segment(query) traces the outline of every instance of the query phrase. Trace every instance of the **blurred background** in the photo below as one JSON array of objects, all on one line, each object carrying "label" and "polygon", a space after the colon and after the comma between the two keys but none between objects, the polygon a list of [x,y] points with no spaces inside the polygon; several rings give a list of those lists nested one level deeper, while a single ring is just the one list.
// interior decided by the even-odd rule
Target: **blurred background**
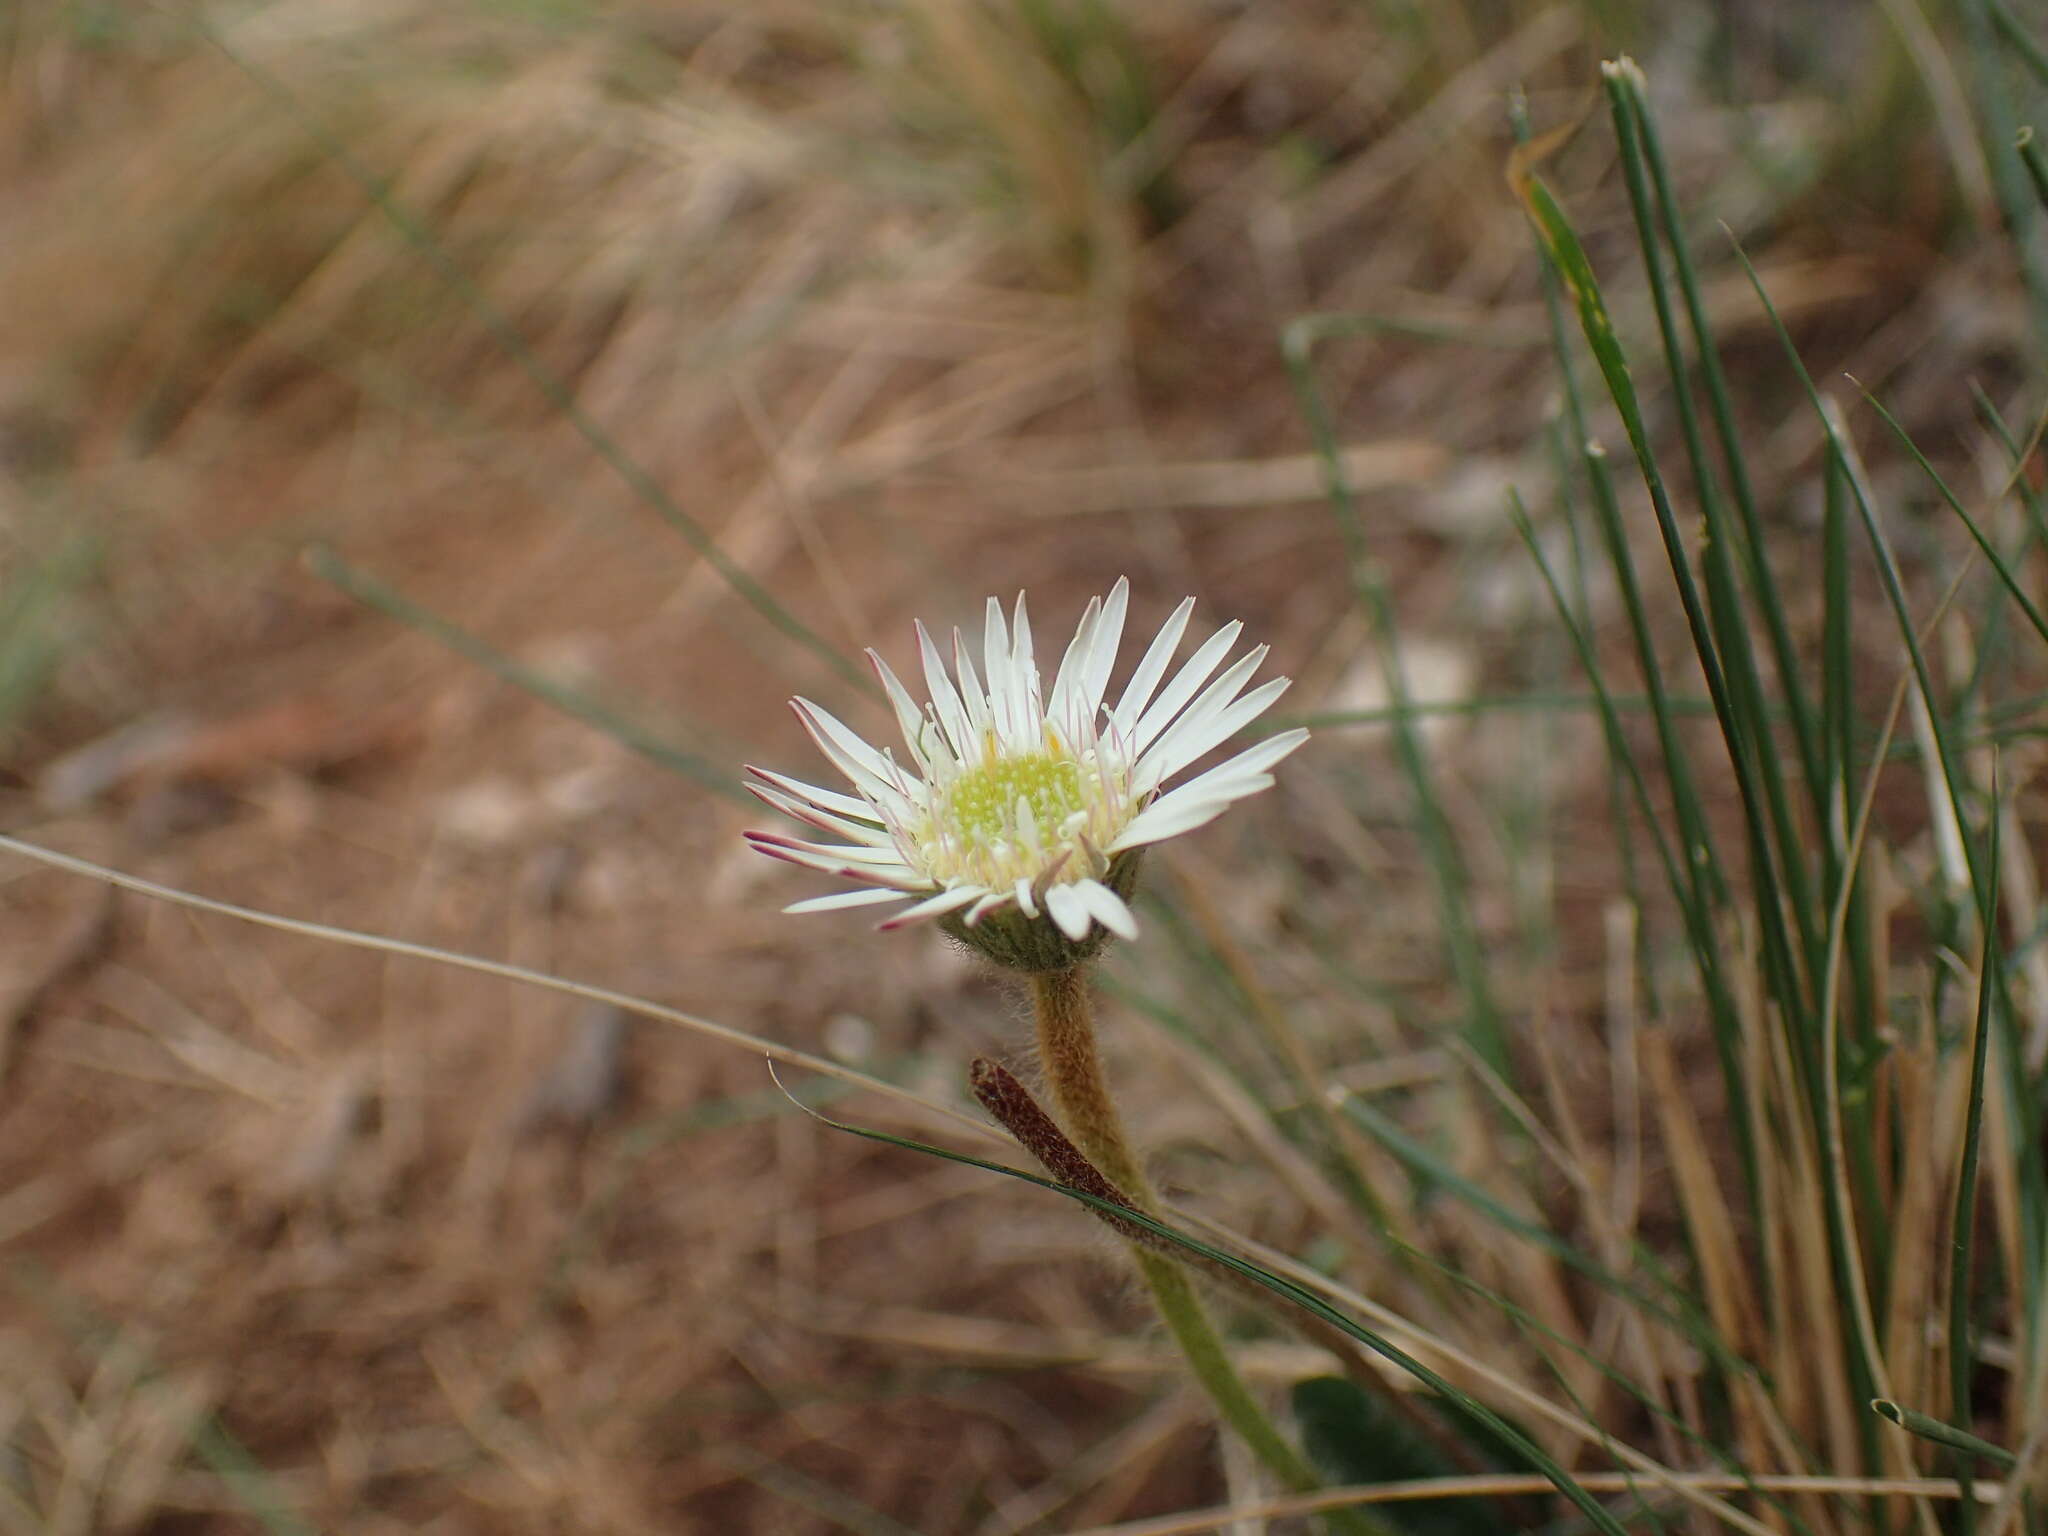
[{"label": "blurred background", "polygon": [[[1650,336],[1597,66],[1630,52],[1646,72],[1773,535],[1795,578],[1817,539],[1819,433],[1727,238],[1746,249],[1819,380],[1878,392],[1939,465],[1972,473],[1971,383],[2002,401],[2039,373],[2042,245],[2008,235],[2010,139],[2027,81],[2002,37],[2048,38],[2040,13],[1973,0],[1845,3],[959,0],[243,0],[13,0],[0,15],[0,786],[6,831],[212,897],[597,981],[842,1060],[957,1105],[971,1057],[1020,1051],[1025,1020],[1008,991],[928,932],[876,937],[860,914],[783,919],[779,906],[830,887],[744,852],[743,761],[825,779],[784,701],[805,693],[882,739],[887,718],[831,658],[911,656],[911,617],[948,627],[1024,587],[1045,637],[1127,573],[1137,634],[1194,592],[1199,626],[1241,617],[1296,683],[1283,709],[1327,720],[1273,792],[1155,861],[1146,937],[1110,966],[1109,1053],[1168,1184],[1264,1241],[1334,1265],[1329,1223],[1278,1178],[1236,1074],[1249,998],[1288,1010],[1325,1069],[1431,1129],[1451,1163],[1487,1172],[1443,1098],[1460,963],[1484,962],[1512,1033],[1533,1009],[1597,1034],[1618,875],[1597,725],[1586,712],[1495,704],[1584,690],[1505,497],[1556,533],[1558,390],[1538,254],[1507,175],[1517,105],[1604,278],[1626,339]],[[0,1529],[59,1532],[1067,1532],[1195,1507],[1253,1489],[1090,1222],[1043,1193],[843,1136],[793,1110],[753,1053],[542,991],[199,915],[8,858],[0,881]],[[1442,826],[1459,850],[1469,924],[1447,940],[1425,835],[1385,727],[1384,640],[1363,589],[1389,592]],[[1907,557],[1937,563],[1953,532],[1895,452],[1871,468]],[[1248,1373],[1275,1388],[1314,1371],[1316,1352],[1278,1333],[1248,1343]],[[948,1134],[896,1103],[842,1094],[829,1112],[909,1134]],[[1363,538],[1348,545],[1311,427],[1325,411]]]}]

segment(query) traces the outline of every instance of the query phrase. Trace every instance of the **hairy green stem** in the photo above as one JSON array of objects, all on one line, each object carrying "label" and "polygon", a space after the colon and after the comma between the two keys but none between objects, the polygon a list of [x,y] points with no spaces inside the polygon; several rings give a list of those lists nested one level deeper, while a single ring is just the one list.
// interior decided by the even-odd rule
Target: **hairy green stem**
[{"label": "hairy green stem", "polygon": [[[1089,1160],[1142,1212],[1157,1217],[1159,1204],[1125,1133],[1096,1049],[1092,1007],[1084,971],[1077,968],[1032,976],[1040,1060],[1069,1133]],[[1165,1324],[1220,1416],[1273,1472],[1294,1491],[1307,1491],[1322,1485],[1315,1471],[1282,1435],[1242,1379],[1202,1305],[1188,1271],[1172,1259],[1133,1243],[1131,1251]],[[1332,1523],[1361,1536],[1385,1536],[1389,1528],[1361,1510],[1332,1511]]]}]

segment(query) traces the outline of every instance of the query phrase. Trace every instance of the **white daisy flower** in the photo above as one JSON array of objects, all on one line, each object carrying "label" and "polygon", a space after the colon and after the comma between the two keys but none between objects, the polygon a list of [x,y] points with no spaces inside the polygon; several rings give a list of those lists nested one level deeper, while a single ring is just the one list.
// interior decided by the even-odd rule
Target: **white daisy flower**
[{"label": "white daisy flower", "polygon": [[878,654],[867,652],[902,728],[908,761],[872,746],[824,709],[801,697],[791,703],[818,747],[857,793],[849,795],[750,766],[750,789],[767,804],[843,842],[806,841],[772,832],[748,832],[749,843],[765,854],[858,882],[861,888],[797,902],[787,912],[814,912],[890,902],[909,903],[879,925],[887,930],[930,919],[1002,962],[1031,970],[1062,969],[1093,952],[1109,934],[1133,938],[1137,928],[1128,905],[1142,848],[1207,824],[1232,803],[1272,785],[1271,768],[1308,738],[1303,728],[1278,733],[1168,791],[1169,780],[1265,712],[1289,685],[1284,677],[1243,692],[1269,649],[1259,645],[1217,674],[1243,627],[1234,621],[1214,634],[1165,682],[1195,602],[1183,600],[1154,638],[1114,707],[1103,702],[1123,630],[1130,587],[1121,578],[1106,599],[1091,599],[1047,693],[1036,663],[1024,596],[1008,624],[997,600],[988,600],[982,680],[957,629],[953,638],[953,676],[921,622],[916,630],[930,702],[921,707]]}]

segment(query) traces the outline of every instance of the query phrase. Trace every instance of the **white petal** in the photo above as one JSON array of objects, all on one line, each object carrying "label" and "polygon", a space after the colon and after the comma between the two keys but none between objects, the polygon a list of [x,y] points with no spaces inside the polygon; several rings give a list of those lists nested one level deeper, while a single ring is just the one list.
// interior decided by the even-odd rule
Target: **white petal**
[{"label": "white petal", "polygon": [[1136,940],[1138,930],[1133,916],[1125,902],[1113,891],[1098,881],[1089,880],[1076,883],[1070,888],[1077,892],[1095,920],[1112,933],[1127,940]]},{"label": "white petal", "polygon": [[1165,840],[1206,824],[1235,802],[1272,787],[1276,781],[1272,774],[1256,773],[1236,776],[1213,784],[1207,776],[1161,797],[1136,815],[1107,847],[1111,854]]},{"label": "white petal", "polygon": [[898,677],[877,652],[871,649],[866,653],[894,710],[901,733],[921,771],[929,772],[928,739],[930,724]]},{"label": "white petal", "polygon": [[1149,645],[1113,713],[1113,720],[1118,731],[1128,734],[1151,699],[1184,633],[1195,603],[1194,597],[1187,597],[1178,605]]},{"label": "white petal", "polygon": [[956,761],[964,760],[977,732],[970,728],[969,718],[958,691],[946,673],[943,661],[929,634],[920,621],[915,625],[920,647],[920,655],[929,694],[941,725],[949,741]]},{"label": "white petal", "polygon": [[1012,658],[1008,633],[1001,605],[993,595],[985,601],[984,662],[988,696],[998,733],[1007,744],[1015,733],[1012,714],[1013,682]]},{"label": "white petal", "polygon": [[1069,939],[1079,943],[1085,939],[1091,925],[1092,915],[1086,902],[1071,884],[1056,884],[1047,888],[1044,900],[1048,912],[1056,924]]},{"label": "white petal", "polygon": [[1231,621],[1203,644],[1130,730],[1129,749],[1134,755],[1141,753],[1154,738],[1169,726],[1220,665],[1243,628],[1240,621]]},{"label": "white petal", "polygon": [[1276,678],[1226,706],[1192,706],[1186,715],[1155,742],[1134,767],[1131,784],[1133,794],[1146,794],[1265,712],[1290,687],[1290,679]]},{"label": "white petal", "polygon": [[893,843],[893,837],[887,830],[839,816],[764,784],[749,783],[745,786],[750,793],[776,810],[808,825],[869,846],[880,847]]},{"label": "white petal", "polygon": [[755,833],[746,839],[757,852],[819,872],[873,886],[888,886],[906,892],[915,892],[931,888],[931,880],[904,866],[893,867],[874,865],[856,867],[846,862],[784,844],[775,843]]},{"label": "white petal", "polygon": [[746,772],[793,798],[804,800],[825,811],[880,827],[883,823],[872,803],[835,791],[817,787],[782,774],[748,765]]},{"label": "white petal", "polygon": [[1018,906],[1027,918],[1036,919],[1039,915],[1038,905],[1032,893],[1032,882],[1027,878],[1019,878],[1016,883],[1014,895]]},{"label": "white petal", "polygon": [[1260,773],[1281,761],[1306,742],[1310,734],[1307,729],[1298,727],[1276,733],[1258,742],[1200,775],[1183,787],[1189,787],[1242,774]]},{"label": "white petal", "polygon": [[1111,853],[1162,840],[1206,823],[1231,803],[1272,786],[1274,780],[1266,770],[1306,742],[1309,732],[1298,728],[1265,739],[1154,801],[1134,818],[1108,848]]},{"label": "white petal", "polygon": [[802,723],[822,752],[866,798],[874,802],[878,808],[906,816],[910,806],[892,781],[896,773],[879,752],[829,713],[807,699],[791,700]]},{"label": "white petal", "polygon": [[1012,618],[1011,683],[1013,689],[1014,725],[1020,743],[1036,749],[1039,743],[1039,726],[1042,715],[1042,686],[1037,667],[1032,634],[1024,593],[1019,591]]},{"label": "white petal", "polygon": [[[1308,737],[1307,730],[1293,730],[1261,742],[1163,796],[1142,810],[1107,848],[1112,854],[1144,843],[1155,842],[1200,825],[1229,804],[1272,786],[1274,779],[1265,770],[1298,748]],[[1214,807],[1209,813],[1191,821],[1187,818],[1199,807]]]},{"label": "white petal", "polygon": [[908,893],[891,889],[859,889],[797,901],[783,908],[785,914],[804,914],[836,910],[886,902],[902,902]]},{"label": "white petal", "polygon": [[765,851],[767,847],[805,852],[822,858],[834,859],[840,864],[856,866],[889,866],[900,869],[907,868],[901,856],[893,847],[883,848],[861,845],[822,844],[789,837],[775,832],[750,832],[745,834],[748,840]]},{"label": "white petal", "polygon": [[983,917],[1011,901],[1014,895],[1007,891],[989,893],[978,900],[969,908],[964,917],[964,922],[971,927],[979,923]]},{"label": "white petal", "polygon": [[[1094,597],[1089,603],[1063,656],[1047,704],[1047,716],[1062,729],[1067,729],[1077,700],[1084,692],[1084,680],[1093,651],[1094,635],[1101,618],[1102,601]],[[1080,712],[1092,715],[1092,706],[1083,704]]]},{"label": "white petal", "polygon": [[1103,605],[1100,619],[1091,638],[1092,642],[1083,680],[1085,715],[1092,721],[1098,714],[1120,644],[1128,607],[1129,585],[1127,578],[1119,577]]},{"label": "white petal", "polygon": [[970,739],[962,746],[962,761],[979,760],[983,749],[983,739],[993,720],[990,695],[976,674],[961,632],[956,628],[953,633],[954,664],[961,683],[961,691],[971,731]]},{"label": "white petal", "polygon": [[[1138,815],[1118,838],[1109,845],[1109,851],[1115,853],[1167,840],[1198,828],[1219,817],[1233,802],[1231,798],[1210,797],[1167,807],[1164,798]],[[1249,793],[1270,786],[1274,780],[1265,776],[1262,782],[1255,782]]]},{"label": "white petal", "polygon": [[957,910],[978,900],[987,893],[984,887],[976,885],[965,885],[943,891],[892,916],[878,926],[884,930],[892,930],[902,926]]}]

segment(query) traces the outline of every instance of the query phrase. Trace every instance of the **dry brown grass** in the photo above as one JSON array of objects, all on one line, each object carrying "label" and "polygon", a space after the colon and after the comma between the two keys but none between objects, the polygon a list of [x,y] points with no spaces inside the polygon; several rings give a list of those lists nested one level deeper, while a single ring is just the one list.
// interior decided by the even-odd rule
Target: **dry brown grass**
[{"label": "dry brown grass", "polygon": [[[1329,350],[1325,375],[1414,648],[1438,654],[1453,694],[1512,673],[1533,591],[1496,519],[1502,485],[1545,472],[1531,449],[1549,390],[1529,244],[1502,184],[1504,91],[1526,81],[1545,123],[1580,110],[1597,41],[1571,7],[1448,7],[1407,35],[1362,5],[1147,9],[1133,23],[1161,96],[1146,137],[1110,145],[1008,9],[947,4],[453,8],[395,0],[273,0],[207,39],[178,7],[92,12],[22,0],[0,77],[0,533],[17,565],[57,527],[104,539],[104,564],[68,607],[67,661],[14,748],[8,830],[232,901],[594,978],[958,1096],[966,1060],[1017,1046],[1018,1021],[988,980],[922,938],[869,942],[858,919],[779,920],[795,885],[735,851],[745,813],[352,605],[301,569],[299,545],[318,536],[510,654],[623,699],[713,760],[800,760],[782,698],[838,685],[773,631],[608,467],[547,392],[558,385],[738,563],[838,646],[898,648],[911,613],[950,623],[984,590],[1029,587],[1052,628],[1125,570],[1149,620],[1183,590],[1254,622],[1314,704],[1367,702],[1373,669],[1274,336],[1304,311],[1370,310],[1503,345],[1452,348],[1397,334]],[[841,1138],[786,1108],[754,1059],[532,992],[118,898],[104,945],[97,888],[16,867],[0,890],[0,1257],[0,1527],[61,1533],[298,1529],[349,1531],[1005,1531],[1079,1529],[1250,1492],[1084,1221],[1027,1191]],[[1236,977],[1308,1060],[1408,1084],[1441,1125],[1472,1124],[1468,1172],[1511,1200],[1468,1075],[1288,942],[1292,896],[1261,843],[1300,853],[1349,966],[1413,999],[1440,996],[1434,922],[1381,742],[1336,735],[1276,801],[1167,866],[1197,928],[1237,946]],[[1685,1099],[1667,1062],[1647,1107],[1588,1093],[1582,1071],[1608,972],[1612,855],[1566,830],[1532,872],[1493,830],[1533,727],[1509,718],[1449,727],[1435,739],[1494,933],[1532,902],[1557,913],[1558,956],[1502,955],[1505,989],[1534,997],[1557,1204],[1603,1253],[1675,1227],[1670,1145],[1637,1122]],[[2011,296],[1939,250],[1915,203],[1948,183],[1921,129],[1881,199],[1789,198],[1726,174],[1733,119],[1698,101],[1678,110],[1688,178],[1721,198],[1816,345],[1932,412],[1929,351],[1997,369]],[[1208,1211],[1291,1253],[1360,1222],[1225,1072],[1134,1015],[1118,1021],[1118,1066],[1150,1083],[1143,1135]],[[1546,1324],[1683,1392],[1688,1364],[1530,1250],[1448,1206],[1413,1236],[1532,1305]],[[1528,1340],[1488,1306],[1368,1258],[1352,1283],[1531,1380]],[[1857,164],[1809,85],[1759,80],[1765,129]],[[49,765],[117,726],[165,723],[56,805]],[[1597,740],[1556,732],[1557,786],[1597,783]],[[1133,194],[1169,165],[1186,210],[1159,229]],[[1314,1355],[1278,1342],[1251,1356],[1258,1380],[1292,1380]],[[1569,1384],[1593,1418],[1635,1412],[1576,1365]],[[1787,424],[1772,443],[1783,471],[1810,461],[1813,431]],[[1573,789],[1547,810],[1583,832],[1605,808]],[[1404,1176],[1362,1144],[1351,1149],[1391,1202]],[[1594,186],[1601,151],[1577,146],[1567,178]]]}]

